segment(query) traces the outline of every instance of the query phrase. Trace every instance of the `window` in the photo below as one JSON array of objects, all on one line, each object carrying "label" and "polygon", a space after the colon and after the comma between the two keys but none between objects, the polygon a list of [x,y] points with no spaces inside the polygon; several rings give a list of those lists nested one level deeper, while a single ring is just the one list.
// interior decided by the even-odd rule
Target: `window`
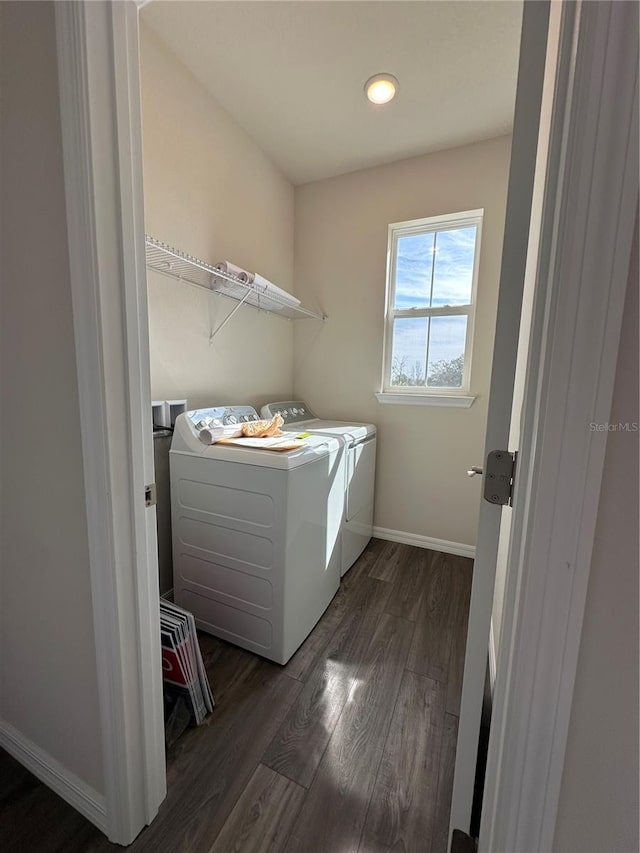
[{"label": "window", "polygon": [[407,397],[434,397],[434,402],[470,405],[474,398],[468,397],[472,341],[481,228],[483,210],[474,211],[392,224],[389,228],[386,319],[385,324],[383,393],[377,397],[383,402],[411,402]]}]

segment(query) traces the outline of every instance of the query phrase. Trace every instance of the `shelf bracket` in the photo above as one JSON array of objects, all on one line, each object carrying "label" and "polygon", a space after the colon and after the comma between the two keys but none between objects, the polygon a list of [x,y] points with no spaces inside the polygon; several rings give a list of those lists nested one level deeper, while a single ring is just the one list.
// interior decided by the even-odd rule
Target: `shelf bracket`
[{"label": "shelf bracket", "polygon": [[247,291],[225,318],[210,334],[209,343],[211,344],[214,338],[230,320],[238,310],[245,302],[250,294],[251,291],[247,289]]}]

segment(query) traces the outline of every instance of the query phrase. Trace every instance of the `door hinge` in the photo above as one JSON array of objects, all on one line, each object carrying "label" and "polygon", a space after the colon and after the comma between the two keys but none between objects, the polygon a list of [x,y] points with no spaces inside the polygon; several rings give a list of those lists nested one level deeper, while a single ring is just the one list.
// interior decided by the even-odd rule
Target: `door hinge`
[{"label": "door hinge", "polygon": [[517,453],[501,450],[495,450],[488,454],[485,467],[484,482],[484,497],[489,503],[500,505],[512,505],[513,487],[515,476]]},{"label": "door hinge", "polygon": [[157,484],[153,483],[145,486],[145,507],[149,507],[157,505],[157,492],[156,485]]}]

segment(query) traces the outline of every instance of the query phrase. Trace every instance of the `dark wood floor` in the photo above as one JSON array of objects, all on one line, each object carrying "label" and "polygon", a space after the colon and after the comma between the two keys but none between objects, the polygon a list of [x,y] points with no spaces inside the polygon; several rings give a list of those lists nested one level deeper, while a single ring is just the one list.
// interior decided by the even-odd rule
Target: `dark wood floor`
[{"label": "dark wood floor", "polygon": [[[168,794],[153,825],[146,828],[128,850],[167,853],[382,853],[446,853],[446,849],[472,567],[471,560],[374,539],[345,578],[339,592],[309,638],[284,668],[209,636],[201,634],[201,645],[218,706],[205,725],[186,732],[168,754]],[[27,853],[96,853],[119,849],[5,753],[0,759],[0,850]]]}]

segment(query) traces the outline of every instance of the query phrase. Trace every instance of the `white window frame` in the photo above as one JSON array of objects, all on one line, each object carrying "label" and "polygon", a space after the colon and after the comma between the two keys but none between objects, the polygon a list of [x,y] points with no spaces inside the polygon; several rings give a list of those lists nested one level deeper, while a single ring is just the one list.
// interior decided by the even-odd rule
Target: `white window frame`
[{"label": "white window frame", "polygon": [[[380,402],[387,403],[470,406],[475,398],[470,395],[471,359],[472,355],[478,275],[484,208],[389,224],[388,233],[386,299],[383,353],[383,369],[380,393],[376,395]],[[470,304],[432,308],[395,309],[396,273],[398,239],[403,236],[454,230],[470,226],[477,227],[471,298]],[[458,388],[415,386],[392,386],[391,379],[394,320],[398,318],[416,318],[458,315],[467,317],[462,385]]]}]

